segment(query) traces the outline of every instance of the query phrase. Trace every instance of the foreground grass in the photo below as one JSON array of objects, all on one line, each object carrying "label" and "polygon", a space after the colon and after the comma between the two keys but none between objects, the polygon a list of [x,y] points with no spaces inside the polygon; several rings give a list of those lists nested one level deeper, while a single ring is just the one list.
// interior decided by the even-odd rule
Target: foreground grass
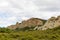
[{"label": "foreground grass", "polygon": [[38,30],[32,31],[19,31],[7,32],[0,32],[0,40],[60,40],[60,27],[57,27],[59,28],[49,29],[42,31],[43,30],[37,31]]},{"label": "foreground grass", "polygon": [[0,40],[60,40],[60,30],[59,33],[55,32],[51,32],[41,31],[43,32],[39,31],[27,31],[29,32],[25,31],[26,32],[20,31],[20,32],[8,33],[0,33]]}]

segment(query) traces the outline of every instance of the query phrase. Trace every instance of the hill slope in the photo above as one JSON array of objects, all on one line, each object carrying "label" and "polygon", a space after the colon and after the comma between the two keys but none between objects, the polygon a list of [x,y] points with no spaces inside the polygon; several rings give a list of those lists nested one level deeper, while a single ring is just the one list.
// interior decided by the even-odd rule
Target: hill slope
[{"label": "hill slope", "polygon": [[36,18],[30,18],[30,19],[23,21],[20,23],[17,22],[16,25],[14,25],[8,26],[9,29],[13,29],[20,28],[29,27],[33,27],[40,26],[45,25],[43,24],[47,21],[42,19]]},{"label": "hill slope", "polygon": [[24,29],[28,28],[26,29],[31,29],[31,27],[34,27],[33,30],[43,30],[50,29],[60,26],[60,16],[56,17],[52,17],[47,20],[45,20],[37,18],[31,18],[27,20],[23,21],[20,23],[17,22],[16,25],[12,25],[7,28],[11,29],[15,29],[20,28],[26,28]]},{"label": "hill slope", "polygon": [[49,18],[45,24],[41,27],[40,28],[41,30],[45,30],[49,28],[50,29],[60,26],[60,16],[56,17],[53,17]]}]

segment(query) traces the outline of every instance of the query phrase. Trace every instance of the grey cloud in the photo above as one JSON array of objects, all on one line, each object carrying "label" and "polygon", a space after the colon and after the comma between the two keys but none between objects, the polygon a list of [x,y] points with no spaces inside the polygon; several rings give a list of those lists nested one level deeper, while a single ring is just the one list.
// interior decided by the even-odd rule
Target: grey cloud
[{"label": "grey cloud", "polygon": [[33,2],[39,7],[39,11],[52,11],[52,12],[56,11],[60,11],[60,0],[37,0]]}]

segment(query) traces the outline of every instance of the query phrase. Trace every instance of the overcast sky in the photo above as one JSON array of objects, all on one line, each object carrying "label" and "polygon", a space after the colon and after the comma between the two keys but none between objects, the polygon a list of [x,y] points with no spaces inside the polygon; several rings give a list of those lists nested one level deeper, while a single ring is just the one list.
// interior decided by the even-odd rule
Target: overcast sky
[{"label": "overcast sky", "polygon": [[0,0],[0,26],[9,26],[7,25],[15,24],[17,22],[22,22],[20,21],[25,20],[29,18],[34,17],[45,19],[47,19],[51,17],[52,16],[56,16],[60,15],[60,0]]}]

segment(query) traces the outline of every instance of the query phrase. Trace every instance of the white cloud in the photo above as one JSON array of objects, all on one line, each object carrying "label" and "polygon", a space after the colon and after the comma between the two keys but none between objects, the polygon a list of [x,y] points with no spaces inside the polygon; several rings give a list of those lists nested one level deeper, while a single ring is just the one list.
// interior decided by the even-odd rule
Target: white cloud
[{"label": "white cloud", "polygon": [[26,20],[30,18],[26,17],[22,17],[21,16],[22,20]]},{"label": "white cloud", "polygon": [[16,21],[17,18],[15,17],[10,17],[6,20],[11,21]]},{"label": "white cloud", "polygon": [[7,26],[13,24],[15,24],[17,21],[20,22],[23,20],[24,20],[28,19],[32,17],[36,17],[44,19],[47,19],[51,17],[51,16],[55,16],[60,15],[60,5],[59,7],[60,3],[60,0],[0,0],[0,16],[1,14],[0,19],[0,26]]},{"label": "white cloud", "polygon": [[0,7],[4,7],[8,6],[8,2],[7,2],[4,0],[0,0]]}]

